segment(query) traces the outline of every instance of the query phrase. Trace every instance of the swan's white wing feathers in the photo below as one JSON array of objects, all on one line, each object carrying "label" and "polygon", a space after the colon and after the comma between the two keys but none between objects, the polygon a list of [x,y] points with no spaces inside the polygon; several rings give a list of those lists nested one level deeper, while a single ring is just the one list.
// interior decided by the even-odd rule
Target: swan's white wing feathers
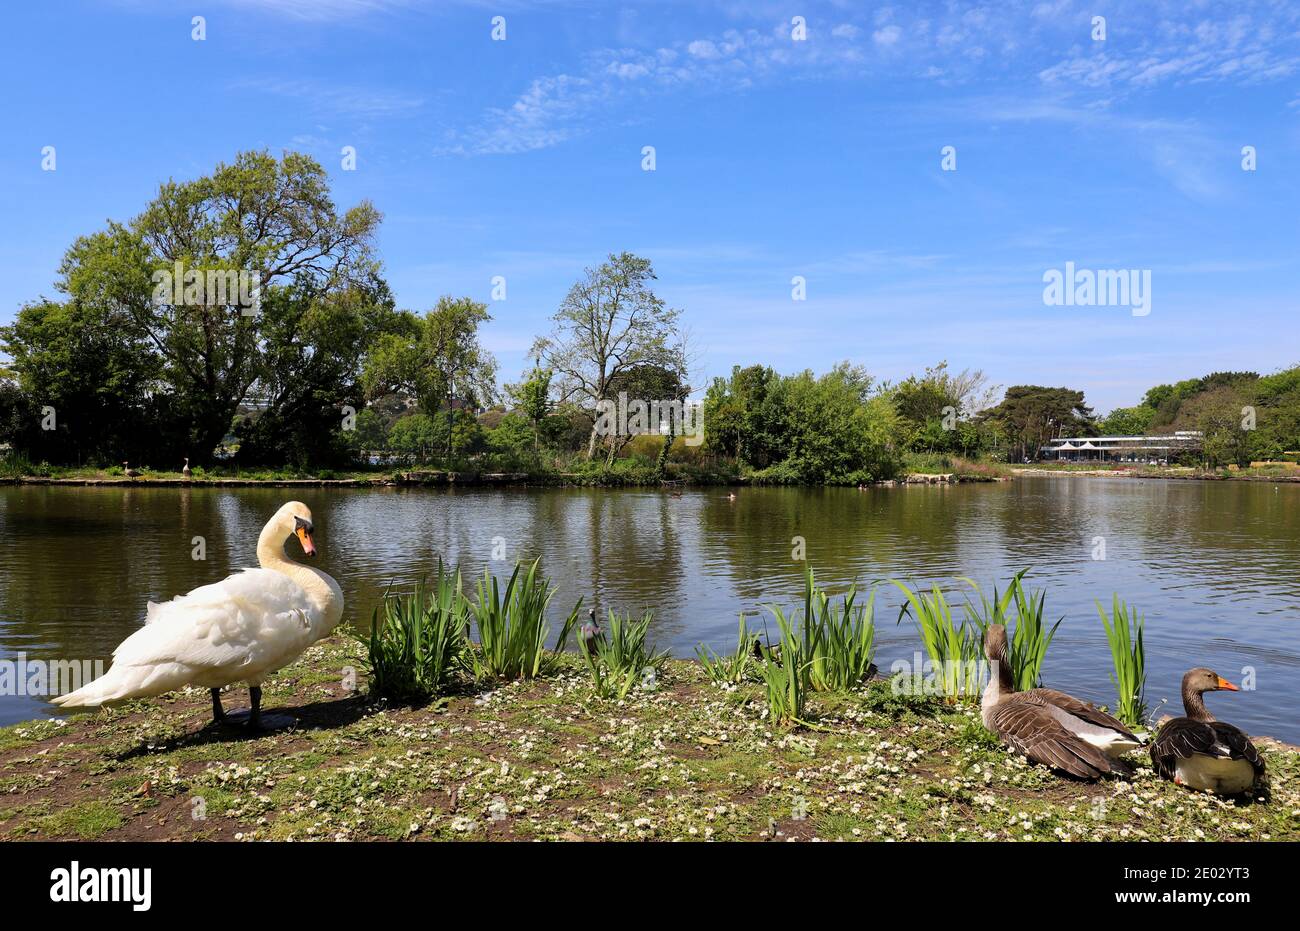
[{"label": "swan's white wing feathers", "polygon": [[132,666],[176,664],[193,670],[262,667],[266,662],[295,649],[309,636],[314,609],[304,590],[286,575],[267,569],[249,569],[161,604],[150,606],[145,626],[121,643],[114,653],[115,664]]}]

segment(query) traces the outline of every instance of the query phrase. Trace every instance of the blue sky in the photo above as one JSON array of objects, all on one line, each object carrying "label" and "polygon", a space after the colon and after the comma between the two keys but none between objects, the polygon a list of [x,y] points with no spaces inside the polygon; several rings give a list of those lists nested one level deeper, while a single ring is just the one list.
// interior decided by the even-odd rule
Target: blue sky
[{"label": "blue sky", "polygon": [[[401,2],[397,0],[131,0],[55,2],[6,9],[4,146],[0,146],[0,322],[51,288],[62,253],[76,236],[137,214],[165,178],[193,178],[246,148],[307,151],[326,165],[341,206],[369,197],[385,215],[378,246],[400,305],[424,310],[445,293],[489,299],[493,275],[506,276],[509,299],[494,304],[484,339],[511,380],[572,281],[610,251],[632,250],[655,261],[661,296],[684,311],[704,378],[758,361],[788,372],[850,359],[891,380],[939,361],[984,369],[997,384],[1036,383],[1081,387],[1099,410],[1135,402],[1148,385],[1227,369],[1267,371],[1300,361],[1300,183],[1300,3],[825,3]],[[1069,261],[1081,268],[1151,269],[1152,313],[1135,318],[1126,307],[1045,307],[1042,274]],[[1257,148],[1258,171],[1242,171],[1242,145]],[[56,146],[57,171],[41,171],[41,148]],[[340,149],[357,148],[357,171],[341,171]],[[807,279],[807,301],[791,301],[791,277]],[[505,16],[507,40],[491,41],[491,17]],[[206,41],[191,40],[191,16],[206,17]],[[956,147],[957,171],[941,170],[941,148]],[[1106,41],[1091,39],[1093,15],[1106,17]],[[656,147],[656,171],[641,170],[644,145]],[[792,16],[805,17],[807,40],[792,40]]]}]

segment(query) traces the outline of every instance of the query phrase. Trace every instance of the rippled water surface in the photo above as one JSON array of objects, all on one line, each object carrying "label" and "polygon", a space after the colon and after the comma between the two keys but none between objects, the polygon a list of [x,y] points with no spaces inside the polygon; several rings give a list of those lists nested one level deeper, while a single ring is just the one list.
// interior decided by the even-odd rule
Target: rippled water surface
[{"label": "rippled water surface", "polygon": [[[819,579],[833,588],[893,576],[959,587],[953,576],[971,576],[987,588],[1028,566],[1031,584],[1048,586],[1048,614],[1066,619],[1046,661],[1046,681],[1099,701],[1113,701],[1107,649],[1094,601],[1118,592],[1147,615],[1148,698],[1177,705],[1178,679],[1190,665],[1208,665],[1234,681],[1253,668],[1257,690],[1210,697],[1213,710],[1248,730],[1300,743],[1300,485],[1030,477],[998,484],[870,489],[742,489],[733,503],[720,489],[688,490],[680,498],[655,490],[353,490],[84,488],[9,486],[0,489],[0,657],[107,659],[115,645],[142,623],[144,603],[172,597],[254,563],[255,537],[270,514],[293,494],[305,500],[316,517],[319,566],[339,579],[347,599],[345,621],[364,626],[387,584],[408,585],[442,558],[472,576],[507,564],[490,561],[495,537],[504,541],[510,562],[539,556],[560,590],[551,605],[557,618],[580,595],[599,610],[654,608],[653,638],[684,657],[701,641],[723,650],[734,643],[738,611],[746,610],[760,627],[765,602],[795,603],[801,589],[800,567],[791,559],[792,537],[803,537]],[[878,661],[883,668],[919,647],[909,622],[896,623],[901,595],[887,587],[877,596]],[[0,723],[11,723],[52,711],[38,699],[0,695]],[[191,559],[195,536],[206,539],[206,561]]]}]

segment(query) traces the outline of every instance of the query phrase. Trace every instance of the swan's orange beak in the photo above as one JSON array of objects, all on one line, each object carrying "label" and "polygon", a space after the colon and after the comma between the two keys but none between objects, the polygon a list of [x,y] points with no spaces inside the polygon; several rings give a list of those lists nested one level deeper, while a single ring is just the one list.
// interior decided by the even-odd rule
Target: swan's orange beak
[{"label": "swan's orange beak", "polygon": [[309,530],[304,527],[300,527],[295,532],[303,548],[305,555],[312,557],[316,555],[316,550]]},{"label": "swan's orange beak", "polygon": [[1223,690],[1240,691],[1238,687],[1225,679],[1219,676],[1217,688]]}]

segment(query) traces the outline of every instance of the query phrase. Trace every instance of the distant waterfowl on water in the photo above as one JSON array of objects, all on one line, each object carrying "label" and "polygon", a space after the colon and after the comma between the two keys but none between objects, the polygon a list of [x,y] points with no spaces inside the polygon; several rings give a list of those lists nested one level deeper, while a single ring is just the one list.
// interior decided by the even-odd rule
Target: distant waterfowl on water
[{"label": "distant waterfowl on water", "polygon": [[1006,744],[1034,761],[1081,779],[1094,780],[1110,774],[1129,776],[1134,769],[1121,755],[1141,745],[1141,740],[1120,721],[1089,703],[1054,689],[1038,688],[1021,692],[1015,691],[1008,657],[1006,631],[1004,625],[990,625],[985,636],[985,654],[994,666],[994,673],[982,696],[981,715],[985,726]]},{"label": "distant waterfowl on water", "polygon": [[1265,765],[1258,751],[1246,734],[1231,724],[1217,721],[1205,706],[1203,694],[1208,691],[1241,691],[1238,687],[1207,668],[1199,667],[1186,672],[1182,681],[1182,696],[1186,715],[1165,722],[1149,751],[1157,774],[1179,785],[1223,795],[1235,795],[1252,790],[1265,775]]},{"label": "distant waterfowl on water", "polygon": [[281,507],[265,526],[258,539],[257,554],[261,568],[245,570],[161,604],[149,603],[144,626],[116,647],[112,668],[103,676],[73,692],[52,699],[65,708],[94,707],[130,699],[154,696],[190,685],[210,688],[215,722],[226,717],[220,701],[219,688],[237,682],[249,683],[252,704],[248,726],[258,728],[262,680],[298,657],[308,646],[330,633],[342,618],[343,596],[337,582],[326,573],[288,558],[284,547],[295,537],[308,557],[315,555],[312,514],[303,503],[291,502]]}]

